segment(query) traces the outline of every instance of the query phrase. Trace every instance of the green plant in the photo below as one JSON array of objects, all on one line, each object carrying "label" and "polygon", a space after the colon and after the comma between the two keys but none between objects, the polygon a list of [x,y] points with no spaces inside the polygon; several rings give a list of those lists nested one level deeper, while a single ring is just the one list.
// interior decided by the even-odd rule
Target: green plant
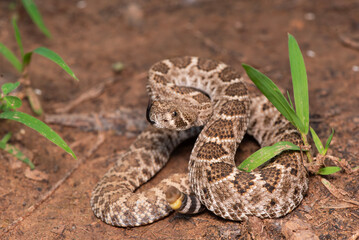
[{"label": "green plant", "polygon": [[44,47],[39,47],[30,52],[24,53],[24,51],[21,37],[17,23],[17,17],[12,17],[12,23],[15,34],[15,38],[21,55],[20,61],[11,50],[7,48],[4,44],[0,43],[0,52],[14,67],[21,75],[20,79],[19,81],[25,86],[26,90],[25,92],[29,99],[31,106],[33,110],[36,114],[41,115],[42,113],[42,108],[40,102],[37,98],[30,86],[30,80],[28,72],[28,69],[31,62],[32,56],[34,53],[42,56],[54,62],[67,72],[70,76],[77,80],[78,79],[73,72],[60,56],[56,53],[51,50]]},{"label": "green plant", "polygon": [[[32,0],[21,0],[22,5],[26,11],[29,15],[32,20],[38,28],[43,34],[49,38],[51,38],[51,34],[49,30],[47,28],[44,23],[41,15],[34,1]],[[16,11],[12,14],[17,15],[18,13],[18,0],[14,1],[9,3],[9,10]]]},{"label": "green plant", "polygon": [[2,139],[0,142],[0,149],[1,149],[7,152],[28,165],[29,165],[30,169],[34,169],[34,164],[18,149],[14,146],[8,143],[11,137],[11,133],[7,133]]},{"label": "green plant", "polygon": [[51,36],[50,32],[46,27],[42,19],[42,17],[36,5],[33,0],[22,0],[22,3],[27,12],[33,21],[37,26],[43,34],[50,38]]},{"label": "green plant", "polygon": [[[33,110],[36,114],[41,115],[42,111],[41,105],[30,85],[30,80],[28,72],[29,65],[30,65],[33,53],[40,55],[54,62],[67,72],[72,77],[77,80],[78,79],[70,68],[58,54],[44,47],[39,47],[32,51],[24,53],[22,41],[18,26],[17,25],[17,19],[15,15],[12,19],[12,25],[15,33],[15,37],[21,56],[20,61],[11,50],[7,48],[4,44],[0,43],[0,52],[14,67],[21,75],[18,82],[14,83],[6,83],[1,86],[0,105],[0,119],[7,119],[19,122],[33,129],[55,144],[63,149],[70,154],[76,159],[75,155],[71,149],[62,138],[43,122],[23,112],[16,111],[17,108],[21,107],[22,102],[18,97],[9,95],[13,91],[20,85],[20,81],[25,87],[25,91]],[[32,170],[34,166],[28,158],[22,154],[20,150],[8,143],[11,136],[9,132],[0,142],[0,148],[8,152],[29,165]],[[37,9],[32,0],[22,0],[23,3],[26,9],[30,9],[33,15],[39,16]]]},{"label": "green plant", "polygon": [[[0,119],[8,119],[16,121],[21,123],[33,129],[38,132],[46,138],[70,154],[76,159],[75,154],[62,138],[48,126],[44,123],[36,118],[29,115],[23,112],[15,111],[17,108],[21,107],[22,103],[18,97],[14,96],[10,96],[9,94],[18,87],[20,83],[16,82],[17,83],[6,83],[1,86],[0,104],[0,108],[3,112],[0,115]],[[9,132],[0,142],[0,148],[8,152],[16,157],[20,160],[27,163],[33,170],[34,166],[29,159],[24,156],[18,149],[11,145],[7,143],[11,136]]]},{"label": "green plant", "polygon": [[[312,134],[313,139],[319,153],[319,157],[323,158],[326,154],[335,131],[333,130],[326,143],[324,148],[321,141],[313,129],[309,127],[309,108],[308,85],[306,70],[303,57],[298,44],[294,37],[289,34],[288,37],[288,42],[289,56],[291,71],[295,106],[293,105],[288,92],[289,103],[276,85],[266,76],[251,66],[245,64],[241,64],[249,77],[259,89],[287,120],[291,122],[300,132],[304,145],[299,147],[287,142],[281,142],[269,147],[263,148],[258,151],[243,162],[238,168],[246,171],[250,171],[267,161],[281,152],[285,150],[296,150],[309,149],[308,136],[309,128]],[[316,172],[317,174],[326,175],[334,173],[342,169],[338,167],[335,166],[331,167],[325,167]],[[313,162],[313,157],[309,151],[305,151],[309,162]],[[262,160],[261,161],[255,156],[261,156]]]}]

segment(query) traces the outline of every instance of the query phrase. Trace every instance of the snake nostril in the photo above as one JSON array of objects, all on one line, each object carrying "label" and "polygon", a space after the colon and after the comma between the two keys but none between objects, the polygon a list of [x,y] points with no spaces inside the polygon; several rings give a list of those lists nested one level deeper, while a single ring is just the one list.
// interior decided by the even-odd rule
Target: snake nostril
[{"label": "snake nostril", "polygon": [[146,118],[149,123],[153,125],[154,123],[155,125],[155,121],[151,120],[150,117],[150,112],[152,105],[152,103],[151,98],[148,103],[147,109],[146,112]]}]

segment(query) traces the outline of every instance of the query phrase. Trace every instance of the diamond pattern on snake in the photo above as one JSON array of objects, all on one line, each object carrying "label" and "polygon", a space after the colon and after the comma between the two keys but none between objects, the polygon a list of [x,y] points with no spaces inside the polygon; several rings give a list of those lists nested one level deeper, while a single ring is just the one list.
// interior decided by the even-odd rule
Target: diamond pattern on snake
[{"label": "diamond pattern on snake", "polygon": [[[125,153],[120,156],[115,164],[96,185],[91,195],[91,206],[95,215],[107,224],[123,227],[145,225],[163,218],[175,210],[184,213],[196,213],[206,209],[223,218],[238,221],[244,220],[251,215],[263,218],[276,218],[286,215],[300,204],[308,188],[307,172],[302,162],[307,159],[298,152],[288,151],[277,156],[264,167],[249,173],[238,170],[234,161],[236,150],[246,132],[254,137],[262,147],[274,144],[279,141],[289,141],[298,145],[302,144],[300,134],[273,106],[252,84],[246,83],[235,69],[224,63],[197,57],[180,57],[161,61],[150,67],[148,89],[150,101],[147,111],[147,119],[151,124],[143,131]],[[134,191],[150,179],[167,163],[172,151],[183,141],[193,136],[197,136],[189,161],[189,173],[170,176],[151,189],[140,193]]]}]

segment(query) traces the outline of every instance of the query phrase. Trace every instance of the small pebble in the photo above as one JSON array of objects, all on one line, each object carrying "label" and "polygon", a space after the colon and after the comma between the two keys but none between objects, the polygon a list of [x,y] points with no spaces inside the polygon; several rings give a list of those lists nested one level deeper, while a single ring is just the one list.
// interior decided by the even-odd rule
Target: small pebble
[{"label": "small pebble", "polygon": [[308,57],[314,58],[316,55],[316,53],[314,51],[310,50],[309,49],[306,53]]},{"label": "small pebble", "polygon": [[76,8],[83,9],[87,7],[87,5],[86,1],[78,1],[76,5],[78,7]]},{"label": "small pebble", "polygon": [[236,21],[234,24],[234,28],[238,31],[242,31],[244,28],[244,24],[240,21]]},{"label": "small pebble", "polygon": [[357,72],[359,72],[359,66],[355,65],[353,66],[352,67],[352,71]]},{"label": "small pebble", "polygon": [[314,13],[308,12],[310,13],[307,13],[304,15],[304,19],[308,21],[312,21],[315,20],[316,17]]},{"label": "small pebble", "polygon": [[39,89],[34,89],[35,94],[40,95],[42,95],[42,91]]}]

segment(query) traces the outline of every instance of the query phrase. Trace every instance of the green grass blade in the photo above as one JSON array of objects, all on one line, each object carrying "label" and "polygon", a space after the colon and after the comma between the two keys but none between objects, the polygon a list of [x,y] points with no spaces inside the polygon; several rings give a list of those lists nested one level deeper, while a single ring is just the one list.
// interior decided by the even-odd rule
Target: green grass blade
[{"label": "green grass blade", "polygon": [[17,82],[13,83],[6,83],[1,86],[1,89],[4,95],[7,95],[8,94],[17,88],[20,84],[20,82]]},{"label": "green grass blade", "polygon": [[252,171],[254,169],[263,164],[277,155],[286,150],[300,150],[300,148],[294,144],[290,142],[278,142],[271,146],[267,146],[260,149],[254,153],[242,162],[238,167],[238,169],[248,172]]},{"label": "green grass blade", "polygon": [[242,64],[242,65],[250,79],[251,79],[258,88],[268,99],[278,110],[289,121],[302,132],[304,132],[304,127],[302,123],[284,96],[276,85],[266,76],[254,68],[246,64]]},{"label": "green grass blade", "polygon": [[13,53],[12,51],[7,48],[4,44],[0,43],[0,53],[16,68],[20,73],[22,70],[22,66],[20,62],[17,58]]},{"label": "green grass blade", "polygon": [[18,26],[17,25],[17,19],[14,15],[14,17],[12,17],[12,24],[15,32],[15,36],[18,46],[20,50],[21,56],[22,59],[24,55],[24,53],[21,37]]},{"label": "green grass blade", "polygon": [[287,96],[291,107],[294,111],[294,106],[291,99],[289,92],[288,90],[287,92]]},{"label": "green grass blade", "polygon": [[327,150],[328,150],[333,137],[335,132],[333,128],[332,127],[332,132],[327,140],[324,151],[324,154],[326,154]]},{"label": "green grass blade", "polygon": [[34,165],[19,149],[12,145],[8,144],[5,143],[1,141],[0,144],[0,149],[2,149],[10,154],[14,156],[18,159],[26,164],[31,168],[29,169],[34,169]]},{"label": "green grass blade", "polygon": [[57,64],[63,69],[72,77],[76,80],[79,80],[75,75],[73,72],[60,56],[56,53],[51,50],[44,47],[39,47],[32,52],[40,55],[49,59]]},{"label": "green grass blade", "polygon": [[321,141],[316,133],[313,128],[310,127],[310,131],[312,135],[313,140],[318,151],[321,155],[325,155],[324,150],[325,152],[323,145]]},{"label": "green grass blade", "polygon": [[50,32],[49,31],[46,27],[44,23],[41,15],[36,5],[33,0],[22,0],[23,5],[25,9],[33,21],[37,26],[43,34],[50,38],[51,36]]},{"label": "green grass blade", "polygon": [[29,52],[27,53],[23,56],[22,63],[22,70],[24,70],[26,66],[28,66],[30,64],[33,52]]},{"label": "green grass blade", "polygon": [[308,86],[306,70],[303,57],[300,50],[298,43],[292,35],[288,34],[288,42],[289,56],[291,71],[293,87],[295,107],[297,115],[303,124],[304,126],[304,134],[307,134],[309,130],[309,107]]},{"label": "green grass blade", "polygon": [[10,133],[9,131],[0,141],[2,143],[6,144],[10,139],[12,135],[11,131]]},{"label": "green grass blade", "polygon": [[46,124],[39,120],[27,114],[21,112],[13,111],[8,111],[10,112],[6,112],[0,113],[0,119],[8,119],[16,121],[21,123],[33,129],[58,146],[67,152],[72,155],[72,157],[76,159],[76,157],[74,153],[62,138],[48,126]]},{"label": "green grass blade", "polygon": [[329,175],[337,172],[341,170],[341,168],[336,166],[328,166],[330,167],[325,167],[318,170],[317,174],[322,175]]}]

